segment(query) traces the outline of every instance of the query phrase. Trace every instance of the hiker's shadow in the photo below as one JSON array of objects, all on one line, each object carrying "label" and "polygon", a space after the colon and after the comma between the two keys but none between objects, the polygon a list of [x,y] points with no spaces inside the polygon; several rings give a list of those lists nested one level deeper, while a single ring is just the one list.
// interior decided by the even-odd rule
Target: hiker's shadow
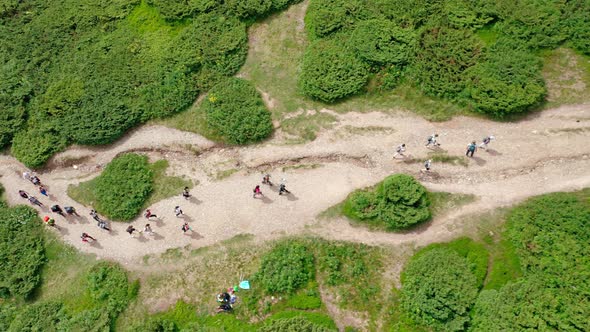
[{"label": "hiker's shadow", "polygon": [[496,150],[492,149],[489,149],[489,148],[485,150],[487,153],[493,156],[501,156],[504,155],[500,152]]},{"label": "hiker's shadow", "polygon": [[197,232],[193,231],[192,230],[188,236],[192,239],[195,239],[196,240],[204,238],[202,235]]},{"label": "hiker's shadow", "polygon": [[436,145],[438,146],[426,146],[426,148],[434,152],[439,153],[447,153],[448,151],[440,147],[440,145]]},{"label": "hiker's shadow", "polygon": [[186,222],[190,222],[194,221],[192,217],[188,216],[189,215],[182,214],[182,215],[177,218],[180,219]]},{"label": "hiker's shadow", "polygon": [[144,235],[143,233],[136,237],[136,238],[138,241],[144,243],[142,242],[147,242],[148,240]]},{"label": "hiker's shadow", "polygon": [[193,204],[198,205],[202,203],[203,202],[199,200],[199,199],[194,196],[191,196],[186,200]]},{"label": "hiker's shadow", "polygon": [[164,236],[161,235],[157,233],[153,233],[152,238],[155,240],[160,240],[164,239]]},{"label": "hiker's shadow", "polygon": [[68,235],[69,234],[69,230],[67,228],[59,226],[56,227],[60,234],[64,235]]},{"label": "hiker's shadow", "polygon": [[90,242],[90,244],[91,246],[99,249],[103,249],[102,245],[97,241],[94,240]]},{"label": "hiker's shadow", "polygon": [[263,203],[268,204],[272,203],[274,201],[272,200],[266,196],[262,196],[261,199]]},{"label": "hiker's shadow", "polygon": [[298,197],[291,193],[290,193],[286,195],[287,199],[290,201],[297,201],[298,199]]},{"label": "hiker's shadow", "polygon": [[472,158],[478,166],[482,166],[486,164],[486,160],[483,159],[479,157],[475,157],[476,156],[472,157]]}]

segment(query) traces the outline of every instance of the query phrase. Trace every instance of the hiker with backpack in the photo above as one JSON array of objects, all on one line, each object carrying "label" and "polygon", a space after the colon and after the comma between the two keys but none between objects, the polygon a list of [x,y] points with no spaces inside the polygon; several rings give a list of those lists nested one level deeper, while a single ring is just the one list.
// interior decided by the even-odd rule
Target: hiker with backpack
[{"label": "hiker with backpack", "polygon": [[59,205],[54,205],[50,207],[52,212],[60,214],[60,215],[65,217],[64,213],[63,212],[63,211]]},{"label": "hiker with backpack", "polygon": [[96,241],[96,239],[91,236],[90,235],[86,233],[82,233],[81,237],[82,241],[87,243],[90,241],[88,240]]},{"label": "hiker with backpack", "polygon": [[473,142],[467,146],[466,156],[471,157],[473,157],[475,150],[476,152],[477,146],[475,141],[471,141]]},{"label": "hiker with backpack", "polygon": [[19,196],[25,199],[28,199],[29,196],[28,195],[25,191],[21,190],[18,191]]},{"label": "hiker with backpack", "polygon": [[31,204],[39,206],[43,206],[43,205],[37,198],[33,196],[29,196],[28,199]]},{"label": "hiker with backpack", "polygon": [[186,222],[182,225],[181,229],[185,235],[186,233],[186,232],[190,230],[192,233],[192,229],[189,225],[188,222]]},{"label": "hiker with backpack", "polygon": [[265,174],[267,175],[264,175],[262,180],[262,184],[266,184],[270,186],[273,186],[273,184],[270,180],[271,175],[269,174]]},{"label": "hiker with backpack", "polygon": [[130,234],[131,237],[134,237],[134,233],[136,230],[133,225],[129,225],[126,230],[126,232]]},{"label": "hiker with backpack", "polygon": [[483,138],[482,142],[479,146],[479,148],[486,150],[488,145],[491,141],[491,140],[495,139],[495,137],[491,135],[489,136],[485,136],[487,137]]},{"label": "hiker with backpack", "polygon": [[146,224],[144,228],[143,232],[150,236],[153,236],[154,234],[154,233],[151,228],[150,224]]},{"label": "hiker with backpack", "polygon": [[146,219],[150,220],[148,219],[152,218],[157,218],[157,215],[152,213],[150,209],[147,209],[144,215]]},{"label": "hiker with backpack", "polygon": [[279,195],[282,195],[283,193],[290,194],[290,190],[289,192],[286,188],[286,185],[283,183],[281,183],[279,187]]},{"label": "hiker with backpack", "polygon": [[79,215],[75,209],[74,207],[70,206],[64,206],[64,209],[68,215],[74,215],[79,217]]},{"label": "hiker with backpack", "polygon": [[256,185],[253,191],[253,198],[256,198],[258,196],[263,196],[263,194],[262,193],[259,185]]},{"label": "hiker with backpack", "polygon": [[397,158],[398,155],[405,157],[405,155],[403,154],[406,150],[406,145],[405,143],[400,145],[396,148],[396,152],[393,156],[393,159]]},{"label": "hiker with backpack", "polygon": [[174,212],[176,216],[176,217],[180,217],[182,214],[183,216],[183,212],[181,208],[179,207],[181,206],[176,206]]},{"label": "hiker with backpack", "polygon": [[191,195],[190,196],[189,187],[185,187],[182,193],[182,196],[187,200],[189,200]]},{"label": "hiker with backpack", "polygon": [[438,139],[439,135],[435,133],[436,134],[431,135],[427,138],[427,142],[425,146],[427,146],[427,147],[431,145],[436,146],[440,146],[440,143],[437,142],[437,137]]},{"label": "hiker with backpack", "polygon": [[425,161],[424,165],[425,169],[424,171],[429,172],[431,168],[431,159],[429,159]]},{"label": "hiker with backpack", "polygon": [[50,216],[45,216],[43,220],[47,225],[52,227],[56,227],[55,221],[54,219],[49,217]]},{"label": "hiker with backpack", "polygon": [[42,184],[40,187],[39,185],[39,192],[43,195],[47,197],[49,197],[48,193],[46,189]]}]

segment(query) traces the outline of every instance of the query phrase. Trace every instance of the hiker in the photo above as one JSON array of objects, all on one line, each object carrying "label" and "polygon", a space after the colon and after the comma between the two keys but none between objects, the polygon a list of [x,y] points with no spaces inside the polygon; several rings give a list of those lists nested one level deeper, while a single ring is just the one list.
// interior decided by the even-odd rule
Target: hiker
[{"label": "hiker", "polygon": [[97,226],[102,229],[104,229],[108,231],[110,231],[110,229],[105,221],[99,219],[97,222]]},{"label": "hiker", "polygon": [[150,236],[153,236],[154,234],[151,228],[150,224],[146,224],[144,228],[143,232]]},{"label": "hiker", "polygon": [[399,155],[403,157],[405,157],[405,155],[403,154],[406,150],[406,145],[404,144],[406,143],[402,144],[396,148],[396,152],[393,156],[394,159]]},{"label": "hiker", "polygon": [[479,148],[486,150],[488,145],[495,137],[490,135],[491,136],[486,136],[482,141],[482,142],[479,146]]},{"label": "hiker", "polygon": [[23,179],[30,181],[31,181],[31,175],[28,171],[24,171],[26,172],[23,172]]},{"label": "hiker", "polygon": [[99,218],[99,217],[96,210],[92,209],[89,214],[93,217],[93,219],[100,223],[101,222],[103,221]]},{"label": "hiker", "polygon": [[189,225],[188,222],[186,222],[182,225],[181,229],[183,232],[184,233],[185,233],[190,230],[192,231],[192,230]]},{"label": "hiker", "polygon": [[439,135],[435,133],[427,138],[427,142],[425,146],[433,145],[434,146],[440,146],[440,143],[437,142],[437,139]]},{"label": "hiker", "polygon": [[273,186],[272,182],[270,180],[271,175],[269,174],[265,174],[267,175],[264,175],[262,180],[262,184],[266,184],[270,186]]},{"label": "hiker", "polygon": [[190,198],[189,187],[185,187],[182,193],[182,195],[187,201]]},{"label": "hiker", "polygon": [[50,216],[45,216],[43,220],[48,226],[55,227],[56,225],[55,226],[55,221],[54,219],[49,217]]},{"label": "hiker", "polygon": [[229,303],[230,299],[230,294],[226,292],[222,292],[217,295],[217,302],[222,303]]},{"label": "hiker", "polygon": [[262,193],[259,185],[256,185],[256,186],[253,191],[253,198],[256,198],[258,196],[263,196],[263,194]]},{"label": "hiker", "polygon": [[473,155],[477,148],[476,142],[475,141],[471,141],[473,142],[467,146],[466,156],[471,157],[473,157]]},{"label": "hiker", "polygon": [[28,194],[24,191],[23,190],[19,190],[18,192],[19,196],[26,199],[28,198]]},{"label": "hiker", "polygon": [[136,230],[133,225],[129,225],[126,230],[126,232],[128,232],[132,238],[134,236],[133,234]]},{"label": "hiker", "polygon": [[29,196],[28,199],[30,203],[34,205],[43,206],[43,205],[37,198],[33,196]]},{"label": "hiker", "polygon": [[424,163],[425,169],[425,171],[429,172],[431,168],[431,161],[430,159],[428,160]]},{"label": "hiker", "polygon": [[279,195],[282,195],[283,193],[290,194],[290,190],[289,192],[286,188],[286,185],[283,183],[281,183],[279,187]]},{"label": "hiker", "polygon": [[64,209],[68,215],[74,215],[79,217],[79,215],[75,209],[74,207],[70,206],[64,206]]},{"label": "hiker", "polygon": [[60,214],[60,215],[65,217],[64,213],[63,212],[63,211],[59,205],[54,205],[50,207],[52,212]]},{"label": "hiker", "polygon": [[35,185],[41,185],[41,182],[39,178],[35,175],[33,175],[30,179],[31,182]]},{"label": "hiker", "polygon": [[152,213],[150,209],[147,209],[144,215],[146,219],[148,219],[153,218],[151,217],[157,218],[157,215]]},{"label": "hiker", "polygon": [[89,239],[93,241],[96,241],[96,239],[91,236],[90,235],[86,233],[82,233],[81,238],[83,242],[87,242],[88,244],[89,240]]},{"label": "hiker", "polygon": [[180,215],[183,215],[183,211],[182,210],[180,207],[181,206],[176,206],[174,211],[176,216],[176,217],[180,217]]},{"label": "hiker", "polygon": [[49,196],[46,189],[42,184],[39,188],[39,192],[43,195],[47,197],[49,197]]}]

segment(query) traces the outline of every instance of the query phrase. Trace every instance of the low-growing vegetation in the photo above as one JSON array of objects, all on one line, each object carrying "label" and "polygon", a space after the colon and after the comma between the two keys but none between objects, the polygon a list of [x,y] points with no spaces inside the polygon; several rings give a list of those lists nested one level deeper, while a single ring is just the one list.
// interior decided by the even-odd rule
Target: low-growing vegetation
[{"label": "low-growing vegetation", "polygon": [[381,182],[377,184],[374,188],[358,190],[350,194],[344,203],[342,209],[344,215],[352,219],[383,227],[387,230],[397,230],[409,227],[428,220],[431,216],[430,203],[426,189],[411,176],[403,174],[397,174],[388,177]]}]

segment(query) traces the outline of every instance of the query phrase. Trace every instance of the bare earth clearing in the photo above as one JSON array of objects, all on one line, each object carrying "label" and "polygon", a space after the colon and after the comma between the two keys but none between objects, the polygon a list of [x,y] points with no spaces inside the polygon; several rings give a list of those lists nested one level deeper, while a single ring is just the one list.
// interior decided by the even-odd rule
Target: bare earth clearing
[{"label": "bare earth clearing", "polygon": [[[41,215],[52,213],[46,208],[54,203],[77,206],[81,217],[76,219],[56,217],[62,238],[81,250],[128,264],[139,263],[143,255],[160,253],[170,248],[189,246],[193,248],[207,246],[240,234],[252,234],[260,241],[281,236],[303,233],[318,235],[326,238],[361,242],[371,244],[410,244],[423,245],[451,238],[470,219],[465,216],[512,204],[528,197],[549,192],[575,190],[590,186],[590,105],[576,105],[541,112],[515,123],[503,123],[474,118],[458,117],[444,123],[432,123],[407,113],[386,114],[378,113],[336,115],[340,121],[331,129],[323,131],[315,141],[302,145],[286,145],[279,129],[273,139],[256,146],[233,148],[219,146],[198,135],[158,126],[143,126],[115,144],[101,148],[73,147],[55,157],[46,171],[38,173],[52,195],[51,200],[39,198],[47,206],[40,210]],[[117,155],[129,151],[146,152],[153,161],[164,158],[170,161],[169,173],[186,176],[199,183],[192,191],[194,198],[187,202],[179,195],[159,202],[151,208],[161,218],[150,222],[157,236],[132,238],[124,231],[128,223],[113,223],[111,233],[98,229],[88,214],[89,209],[73,201],[66,193],[67,186],[96,177],[105,165]],[[318,214],[341,201],[354,189],[374,184],[390,174],[400,172],[414,175],[430,190],[477,195],[477,200],[441,216],[412,232],[401,234],[375,232],[352,226],[343,219],[320,219]],[[403,142],[408,145],[408,154],[415,158],[425,158],[430,150],[424,147],[426,137],[435,132],[441,133],[441,147],[451,156],[463,156],[468,143],[490,134],[496,137],[488,151],[478,150],[467,167],[433,163],[433,173],[421,174],[422,163],[409,163],[391,159],[395,146]],[[0,180],[5,187],[9,204],[26,204],[16,193],[20,188],[37,195],[37,188],[20,176],[26,168],[10,156],[0,156]],[[276,187],[262,186],[265,199],[252,199],[252,188],[261,181],[262,171],[271,173],[276,183],[284,176],[293,195],[279,196]],[[81,242],[80,235],[84,231],[97,238],[98,242],[92,245]],[[196,232],[184,235],[180,228],[183,220],[187,220]],[[175,205],[181,205],[186,215],[185,219],[175,217],[173,211]],[[140,215],[133,223],[137,229],[143,229],[146,220]]]}]

